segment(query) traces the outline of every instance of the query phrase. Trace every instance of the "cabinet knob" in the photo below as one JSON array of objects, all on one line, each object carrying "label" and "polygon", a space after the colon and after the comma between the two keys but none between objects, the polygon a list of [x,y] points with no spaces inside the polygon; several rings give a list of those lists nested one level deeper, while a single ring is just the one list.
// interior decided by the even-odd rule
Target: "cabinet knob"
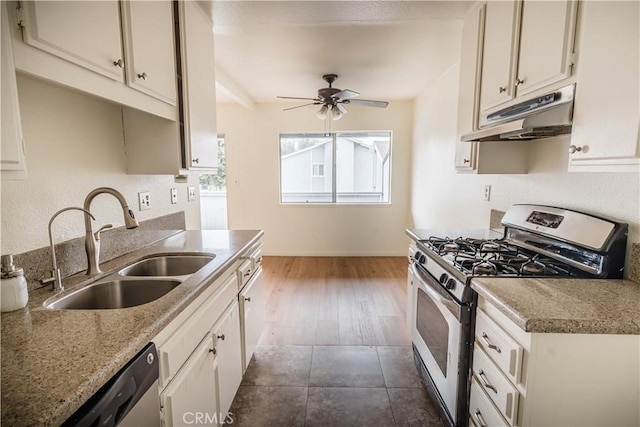
[{"label": "cabinet knob", "polygon": [[506,87],[499,87],[499,93],[502,93],[506,91]]},{"label": "cabinet knob", "polygon": [[217,353],[217,351],[215,347],[214,348],[210,348],[209,351],[209,352],[214,354],[215,356]]},{"label": "cabinet knob", "polygon": [[463,164],[467,164],[471,162],[470,161],[469,159],[463,159]]},{"label": "cabinet knob", "polygon": [[217,338],[224,341],[225,339],[225,335],[223,334],[219,335],[218,334]]},{"label": "cabinet knob", "polygon": [[192,163],[196,163],[197,165],[199,162],[199,158],[194,158],[196,159],[192,159]]},{"label": "cabinet knob", "polygon": [[143,72],[143,73],[137,75],[139,79],[145,80],[146,81],[148,77],[149,76],[145,73],[147,72]]},{"label": "cabinet knob", "polygon": [[525,83],[525,79],[522,79],[516,78],[515,85],[517,88],[520,85]]},{"label": "cabinet knob", "polygon": [[124,61],[121,59],[117,59],[119,60],[113,61],[113,65],[122,68],[124,68]]},{"label": "cabinet knob", "polygon": [[569,153],[571,154],[575,154],[573,153],[578,152],[582,151],[582,147],[580,146],[570,145],[569,148]]},{"label": "cabinet knob", "polygon": [[251,301],[251,297],[245,297],[244,299],[245,301],[250,302]]}]

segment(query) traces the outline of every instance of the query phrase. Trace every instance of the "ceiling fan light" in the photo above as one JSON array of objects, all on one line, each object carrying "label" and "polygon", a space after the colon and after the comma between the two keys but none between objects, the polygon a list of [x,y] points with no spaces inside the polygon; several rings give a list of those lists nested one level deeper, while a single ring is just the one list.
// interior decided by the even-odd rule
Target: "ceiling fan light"
[{"label": "ceiling fan light", "polygon": [[322,120],[324,120],[327,118],[328,112],[328,107],[325,105],[323,105],[317,113],[317,117]]},{"label": "ceiling fan light", "polygon": [[343,114],[347,114],[348,112],[348,111],[341,103],[337,103],[336,106],[339,111]]},{"label": "ceiling fan light", "polygon": [[334,108],[332,111],[332,120],[336,121],[337,120],[341,119],[343,115],[342,111],[338,108]]}]

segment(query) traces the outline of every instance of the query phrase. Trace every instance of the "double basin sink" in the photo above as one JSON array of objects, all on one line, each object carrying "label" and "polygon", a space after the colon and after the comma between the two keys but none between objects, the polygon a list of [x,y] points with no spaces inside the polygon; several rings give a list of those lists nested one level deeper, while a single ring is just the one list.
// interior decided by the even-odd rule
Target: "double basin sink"
[{"label": "double basin sink", "polygon": [[56,310],[82,310],[113,309],[133,307],[151,302],[163,296],[178,286],[190,275],[194,274],[214,259],[215,255],[163,255],[145,258],[109,276],[105,279],[92,283],[64,296],[51,298],[44,303],[45,308]]}]

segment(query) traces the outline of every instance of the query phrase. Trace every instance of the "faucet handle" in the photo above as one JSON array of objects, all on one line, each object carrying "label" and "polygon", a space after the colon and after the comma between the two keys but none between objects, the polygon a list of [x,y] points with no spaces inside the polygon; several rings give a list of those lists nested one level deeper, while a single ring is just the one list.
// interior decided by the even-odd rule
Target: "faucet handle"
[{"label": "faucet handle", "polygon": [[111,224],[104,224],[106,225],[102,226],[99,230],[94,233],[95,240],[100,240],[100,234],[103,230],[108,229],[113,227],[113,225]]}]

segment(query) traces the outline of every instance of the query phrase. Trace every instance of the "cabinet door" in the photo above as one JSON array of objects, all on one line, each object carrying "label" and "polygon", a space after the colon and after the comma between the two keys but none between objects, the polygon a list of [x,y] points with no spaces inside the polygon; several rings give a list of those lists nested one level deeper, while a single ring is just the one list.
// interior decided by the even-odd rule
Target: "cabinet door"
[{"label": "cabinet door", "polygon": [[463,24],[458,102],[458,120],[457,124],[458,138],[456,145],[455,164],[456,170],[473,170],[475,166],[474,143],[460,140],[461,136],[478,128],[479,80],[481,67],[482,35],[484,28],[485,5],[481,5],[472,9],[465,17]]},{"label": "cabinet door", "polygon": [[207,334],[206,338],[200,343],[187,362],[160,395],[161,404],[164,418],[164,426],[168,427],[194,424],[196,415],[201,414],[199,425],[218,426],[219,412],[219,402],[217,394],[217,387],[218,363],[214,353],[214,346],[211,334]]},{"label": "cabinet door", "polygon": [[106,1],[54,1],[20,2],[24,9],[23,22],[24,27],[23,36],[26,43],[110,78],[122,81],[124,61],[122,54],[119,5],[117,0]]},{"label": "cabinet door", "polygon": [[481,84],[480,107],[481,111],[489,109],[509,100],[514,97],[514,88],[512,82],[517,54],[517,45],[516,40],[519,21],[520,3],[514,0],[504,1],[495,1],[487,1],[486,8]]},{"label": "cabinet door", "polygon": [[218,152],[216,122],[216,102],[213,24],[197,5],[196,2],[179,2],[182,9],[181,31],[182,94],[185,147],[185,167],[189,169],[209,169],[218,167]]},{"label": "cabinet door", "polygon": [[568,0],[560,1],[547,1],[527,0],[522,3],[522,16],[518,68],[516,83],[516,95],[520,96],[550,84],[564,79],[571,74],[571,56],[573,52],[577,2]]},{"label": "cabinet door", "polygon": [[216,342],[218,365],[218,375],[220,411],[225,414],[229,409],[242,380],[243,367],[242,362],[239,305],[235,300],[214,328],[213,333],[213,337]]},{"label": "cabinet door", "polygon": [[246,369],[249,363],[257,345],[263,330],[265,318],[265,294],[262,279],[262,269],[260,268],[254,275],[239,295],[240,301],[240,307],[242,315],[242,325],[244,350],[243,351],[243,369]]},{"label": "cabinet door", "polygon": [[122,1],[123,19],[123,31],[125,40],[127,83],[136,89],[169,103],[175,106],[176,100],[176,67],[175,62],[173,6],[171,1],[164,0],[160,1]]},{"label": "cabinet door", "polygon": [[640,6],[638,2],[612,1],[608,2],[581,2],[581,24],[578,51],[579,58],[571,144],[578,149],[570,157],[570,170],[581,170],[574,167],[593,166],[593,170],[638,170],[640,113],[639,103],[640,47]]},{"label": "cabinet door", "polygon": [[16,75],[14,65],[10,29],[7,12],[7,3],[3,1],[0,5],[1,11],[1,56],[0,60],[1,72],[0,94],[1,102],[0,110],[1,116],[1,137],[0,168],[3,172],[2,179],[10,178],[7,174],[23,174],[19,176],[10,176],[14,178],[26,178],[26,169],[24,148],[17,89]]}]

